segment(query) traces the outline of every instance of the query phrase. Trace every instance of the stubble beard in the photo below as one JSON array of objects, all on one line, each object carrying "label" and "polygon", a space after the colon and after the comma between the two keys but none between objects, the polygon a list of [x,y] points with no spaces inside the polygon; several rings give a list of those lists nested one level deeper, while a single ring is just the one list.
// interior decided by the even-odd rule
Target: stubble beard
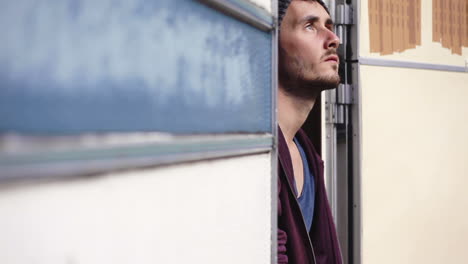
[{"label": "stubble beard", "polygon": [[[278,73],[279,81],[285,92],[293,96],[305,99],[309,99],[316,98],[321,91],[332,89],[337,87],[341,81],[337,71],[338,65],[332,66],[336,72],[326,75],[324,73],[318,72],[316,63],[307,63],[301,58],[288,55],[285,51],[280,48],[279,53],[279,62]],[[336,54],[336,50],[332,50],[323,55],[325,56]],[[306,77],[310,75],[314,77]]]}]

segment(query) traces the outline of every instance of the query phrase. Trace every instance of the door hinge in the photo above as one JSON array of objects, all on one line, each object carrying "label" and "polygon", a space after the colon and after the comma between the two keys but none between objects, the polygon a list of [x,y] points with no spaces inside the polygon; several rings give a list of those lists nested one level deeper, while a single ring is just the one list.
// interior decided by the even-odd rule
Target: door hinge
[{"label": "door hinge", "polygon": [[349,84],[340,84],[337,89],[331,90],[327,93],[326,100],[325,99],[326,121],[327,123],[336,124],[346,124],[347,122],[346,110],[349,105],[353,104],[353,86]]},{"label": "door hinge", "polygon": [[335,24],[338,25],[353,25],[354,20],[353,17],[354,14],[353,9],[351,5],[344,4],[340,4],[336,6],[336,13]]},{"label": "door hinge", "polygon": [[351,84],[339,84],[339,85],[336,89],[336,98],[337,98],[336,102],[339,104],[348,105],[353,103],[353,99],[352,95],[353,87]]},{"label": "door hinge", "polygon": [[354,16],[353,9],[351,5],[343,4],[339,4],[336,6],[335,17],[335,31],[340,40],[340,44],[343,44],[343,41],[345,41],[347,28],[352,25],[354,21],[353,16]]}]

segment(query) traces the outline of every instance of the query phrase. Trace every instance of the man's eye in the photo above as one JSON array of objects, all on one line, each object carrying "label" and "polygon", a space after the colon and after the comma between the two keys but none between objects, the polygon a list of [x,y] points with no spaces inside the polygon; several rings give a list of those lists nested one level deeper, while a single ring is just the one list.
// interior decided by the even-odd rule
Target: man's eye
[{"label": "man's eye", "polygon": [[315,29],[313,25],[311,24],[307,24],[305,28],[309,30],[311,30]]}]

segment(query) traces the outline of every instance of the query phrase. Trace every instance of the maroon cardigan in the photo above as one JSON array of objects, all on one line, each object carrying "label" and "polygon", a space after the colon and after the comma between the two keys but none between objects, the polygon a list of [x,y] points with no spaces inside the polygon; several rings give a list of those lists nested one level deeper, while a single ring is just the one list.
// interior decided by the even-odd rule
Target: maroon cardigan
[{"label": "maroon cardigan", "polygon": [[304,223],[296,197],[295,192],[292,188],[294,179],[292,163],[290,153],[281,129],[278,130],[278,157],[279,161],[278,168],[278,264],[282,264],[286,263],[293,264],[342,264],[341,254],[334,224],[326,193],[324,182],[324,177],[323,162],[318,154],[315,150],[311,142],[303,130],[299,130],[296,136],[305,152],[315,180],[315,206],[312,227],[308,237],[306,227]]}]

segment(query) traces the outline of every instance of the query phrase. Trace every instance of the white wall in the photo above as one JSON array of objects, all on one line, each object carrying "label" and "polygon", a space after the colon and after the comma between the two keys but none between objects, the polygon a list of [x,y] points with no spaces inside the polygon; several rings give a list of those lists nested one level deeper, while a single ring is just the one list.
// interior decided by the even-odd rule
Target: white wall
[{"label": "white wall", "polygon": [[468,74],[463,73],[367,66],[361,66],[360,71],[362,114],[362,259],[362,264],[413,264],[468,263],[466,248],[468,241],[468,197],[466,189],[468,185],[468,93]]},{"label": "white wall", "polygon": [[39,264],[143,263],[270,263],[271,259],[271,158],[270,154],[255,155],[134,171],[121,172],[71,180],[15,185],[0,185],[0,264],[34,263]]}]

